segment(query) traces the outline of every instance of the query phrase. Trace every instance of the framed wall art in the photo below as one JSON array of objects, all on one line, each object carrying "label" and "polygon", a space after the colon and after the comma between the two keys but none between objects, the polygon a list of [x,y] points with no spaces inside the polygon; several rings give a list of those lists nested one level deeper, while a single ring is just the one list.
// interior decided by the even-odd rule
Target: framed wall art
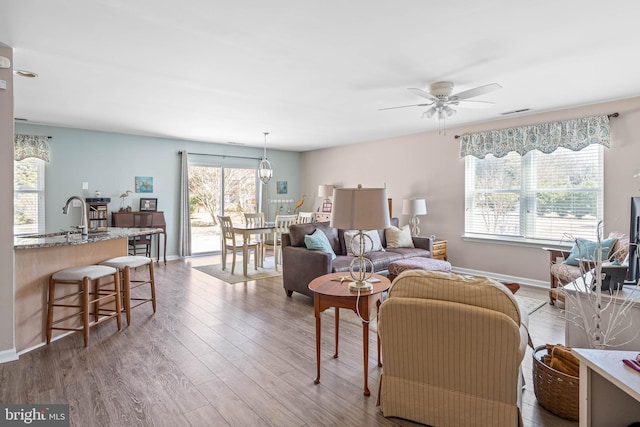
[{"label": "framed wall art", "polygon": [[141,198],[140,201],[140,206],[139,211],[157,211],[157,198]]},{"label": "framed wall art", "polygon": [[277,181],[276,184],[277,194],[287,194],[288,190],[288,182],[286,181]]}]

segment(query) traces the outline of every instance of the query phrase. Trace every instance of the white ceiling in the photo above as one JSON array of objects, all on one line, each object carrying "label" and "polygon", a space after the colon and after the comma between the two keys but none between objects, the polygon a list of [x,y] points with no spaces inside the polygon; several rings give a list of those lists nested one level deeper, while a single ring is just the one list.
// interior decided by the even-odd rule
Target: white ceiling
[{"label": "white ceiling", "polygon": [[454,93],[496,81],[504,89],[473,99],[496,102],[489,110],[459,109],[457,115],[447,121],[447,127],[502,118],[504,112],[530,107],[532,113],[640,95],[640,37],[638,33],[640,1],[549,0],[525,1],[501,0],[326,0],[316,1],[304,0],[68,0],[62,1],[0,0],[0,42],[14,48],[14,68],[37,72],[38,79],[15,77],[15,116],[32,122],[80,128],[220,143],[233,142],[262,147],[264,130],[269,132],[268,147],[300,151],[435,130],[438,121],[419,117],[426,108],[416,107],[384,111],[379,108],[422,103],[422,99],[406,90],[410,87],[426,88],[431,81],[450,80],[456,84]]}]

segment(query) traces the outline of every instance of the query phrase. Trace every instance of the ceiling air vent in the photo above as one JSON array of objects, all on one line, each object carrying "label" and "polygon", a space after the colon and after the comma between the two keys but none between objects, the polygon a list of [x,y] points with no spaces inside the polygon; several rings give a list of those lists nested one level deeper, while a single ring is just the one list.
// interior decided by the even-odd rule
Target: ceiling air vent
[{"label": "ceiling air vent", "polygon": [[530,111],[530,108],[522,108],[524,109],[520,109],[506,112],[501,113],[501,115],[507,115],[519,113]]}]

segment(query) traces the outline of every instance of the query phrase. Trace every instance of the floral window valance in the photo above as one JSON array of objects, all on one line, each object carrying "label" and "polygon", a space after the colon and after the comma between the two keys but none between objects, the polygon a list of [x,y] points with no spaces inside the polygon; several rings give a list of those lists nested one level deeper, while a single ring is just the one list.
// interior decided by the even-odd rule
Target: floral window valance
[{"label": "floral window valance", "polygon": [[577,152],[591,144],[600,144],[608,148],[610,147],[610,130],[609,119],[608,115],[603,115],[563,121],[559,121],[526,126],[502,129],[462,135],[461,139],[460,158],[470,155],[482,159],[489,153],[498,158],[506,156],[510,152],[514,151],[522,155],[534,150],[538,150],[544,153],[551,153],[561,146]]},{"label": "floral window valance", "polygon": [[14,160],[19,161],[31,157],[40,159],[46,162],[49,162],[49,145],[47,136],[40,136],[20,134],[15,134],[14,145]]}]

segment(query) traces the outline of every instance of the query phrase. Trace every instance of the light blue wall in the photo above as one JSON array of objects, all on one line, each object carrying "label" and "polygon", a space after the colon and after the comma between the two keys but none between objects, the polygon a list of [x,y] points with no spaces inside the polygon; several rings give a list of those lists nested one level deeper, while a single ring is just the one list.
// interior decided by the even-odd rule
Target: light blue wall
[{"label": "light blue wall", "polygon": [[[164,211],[167,224],[167,256],[178,255],[179,199],[180,151],[233,156],[262,157],[262,148],[256,148],[149,137],[29,124],[16,122],[15,133],[50,136],[50,161],[45,168],[45,225],[47,233],[79,224],[80,209],[73,209],[69,215],[62,215],[62,208],[69,196],[94,197],[94,191],[99,190],[103,197],[111,197],[110,212],[119,210],[121,201],[119,197],[126,190],[135,190],[135,176],[153,176],[153,193],[132,193],[127,199],[127,204],[138,210],[140,197],[158,198],[158,210]],[[267,198],[276,198],[276,181],[288,181],[288,194],[279,197],[299,200],[301,192],[301,171],[300,152],[268,150],[267,154],[275,174],[268,185]],[[82,191],[82,182],[89,182],[89,191]]]}]

